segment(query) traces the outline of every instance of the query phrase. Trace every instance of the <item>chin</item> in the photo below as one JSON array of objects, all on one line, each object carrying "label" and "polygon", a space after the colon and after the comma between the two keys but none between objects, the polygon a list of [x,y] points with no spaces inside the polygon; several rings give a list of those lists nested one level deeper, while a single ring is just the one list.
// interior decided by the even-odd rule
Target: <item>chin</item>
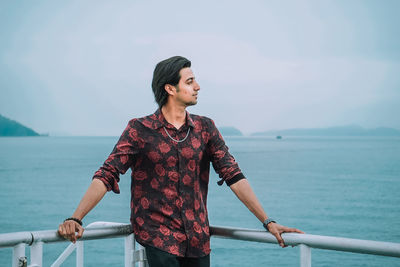
[{"label": "chin", "polygon": [[193,101],[186,104],[188,106],[192,106],[197,104],[197,100],[195,101]]}]

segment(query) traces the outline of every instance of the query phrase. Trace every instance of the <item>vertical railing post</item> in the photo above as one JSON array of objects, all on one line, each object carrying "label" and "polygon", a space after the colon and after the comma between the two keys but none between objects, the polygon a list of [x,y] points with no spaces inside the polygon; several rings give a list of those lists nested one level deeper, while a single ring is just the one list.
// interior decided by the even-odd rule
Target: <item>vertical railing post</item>
[{"label": "vertical railing post", "polygon": [[146,267],[148,266],[147,261],[146,255],[145,253],[145,249],[142,245],[138,244],[137,254],[134,255],[139,257],[136,257],[139,259],[138,263],[138,267]]},{"label": "vertical railing post", "polygon": [[135,263],[133,261],[133,255],[135,248],[135,243],[134,236],[135,235],[131,234],[125,237],[125,248],[124,246],[125,252],[125,267],[134,267],[135,265]]},{"label": "vertical railing post", "polygon": [[303,267],[311,267],[311,249],[309,246],[302,244],[300,244],[300,266]]},{"label": "vertical railing post", "polygon": [[12,267],[18,267],[19,265],[20,258],[26,257],[25,256],[25,244],[23,243],[21,243],[17,245],[13,247]]},{"label": "vertical railing post", "polygon": [[39,242],[41,241],[33,243],[30,250],[31,254],[30,259],[31,257],[30,265],[35,266],[42,267],[43,265],[43,242]]},{"label": "vertical railing post", "polygon": [[84,265],[84,241],[76,241],[76,266],[79,267],[83,267]]}]

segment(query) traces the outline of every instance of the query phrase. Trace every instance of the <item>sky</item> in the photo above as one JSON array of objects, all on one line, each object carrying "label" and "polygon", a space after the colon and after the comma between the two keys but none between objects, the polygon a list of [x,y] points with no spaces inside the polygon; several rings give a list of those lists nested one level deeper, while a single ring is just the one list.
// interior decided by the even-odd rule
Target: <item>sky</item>
[{"label": "sky", "polygon": [[157,109],[151,89],[152,73],[157,62],[172,56],[181,55],[192,61],[192,68],[201,87],[197,105],[187,109],[191,113],[212,117],[217,126],[234,126],[246,134],[262,131],[292,128],[313,128],[357,124],[366,128],[389,127],[400,129],[400,20],[398,14],[400,2],[396,0],[278,1],[24,1],[0,1],[0,114],[18,121],[40,133],[56,135],[103,136],[119,136],[131,118],[149,115]]}]

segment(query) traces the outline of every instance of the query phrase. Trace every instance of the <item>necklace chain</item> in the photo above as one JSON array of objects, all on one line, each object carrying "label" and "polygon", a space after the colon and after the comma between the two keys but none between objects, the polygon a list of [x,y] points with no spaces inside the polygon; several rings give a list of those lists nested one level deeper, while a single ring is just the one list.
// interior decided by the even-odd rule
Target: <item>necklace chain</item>
[{"label": "necklace chain", "polygon": [[178,143],[182,142],[186,140],[188,136],[190,131],[190,126],[188,129],[186,136],[181,140],[174,139],[168,132],[166,128],[163,126],[164,130],[170,139]]}]

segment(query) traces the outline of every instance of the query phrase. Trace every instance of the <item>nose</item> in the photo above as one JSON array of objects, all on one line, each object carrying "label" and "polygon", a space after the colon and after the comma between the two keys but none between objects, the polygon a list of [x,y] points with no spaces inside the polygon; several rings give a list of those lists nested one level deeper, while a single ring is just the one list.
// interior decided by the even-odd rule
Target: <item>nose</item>
[{"label": "nose", "polygon": [[194,89],[195,91],[199,91],[200,89],[200,85],[196,82],[195,81],[195,85]]}]

